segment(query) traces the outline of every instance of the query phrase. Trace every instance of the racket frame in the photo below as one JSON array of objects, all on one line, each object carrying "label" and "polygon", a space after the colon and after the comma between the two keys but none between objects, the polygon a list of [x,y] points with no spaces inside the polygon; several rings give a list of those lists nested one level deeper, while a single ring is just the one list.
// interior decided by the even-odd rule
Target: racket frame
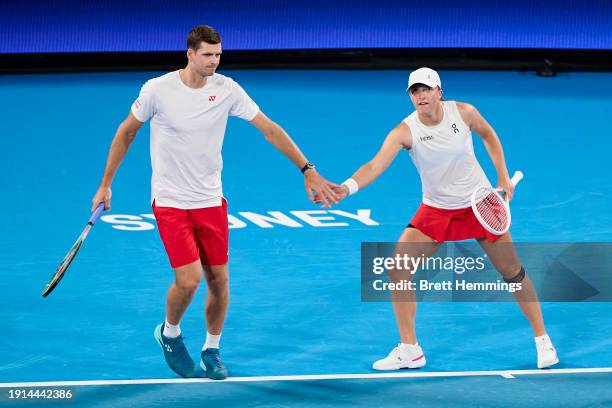
[{"label": "racket frame", "polygon": [[61,262],[49,281],[46,285],[41,294],[43,297],[47,297],[55,288],[59,283],[70,265],[76,256],[84,242],[89,232],[104,210],[104,204],[102,201],[96,208],[84,229]]},{"label": "racket frame", "polygon": [[[504,194],[504,190],[500,188],[489,188],[490,192],[493,192],[497,194],[501,197],[504,204],[504,209],[506,212],[508,220],[506,227],[502,231],[491,228],[483,218],[478,210],[476,206],[476,194],[484,187],[480,187],[473,192],[471,199],[471,206],[474,213],[477,219],[482,226],[489,232],[495,235],[502,235],[506,233],[509,229],[512,221],[510,208],[509,205],[508,196]],[[511,178],[511,182],[514,187],[523,179],[524,175],[521,171],[516,171]],[[488,193],[485,197],[489,195]]]}]

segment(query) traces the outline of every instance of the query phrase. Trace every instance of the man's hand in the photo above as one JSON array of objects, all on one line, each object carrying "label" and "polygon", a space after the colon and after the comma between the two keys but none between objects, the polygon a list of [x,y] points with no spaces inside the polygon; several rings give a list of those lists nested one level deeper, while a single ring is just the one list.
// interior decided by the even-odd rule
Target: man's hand
[{"label": "man's hand", "polygon": [[[336,204],[339,200],[335,190],[334,189],[339,186],[330,182],[317,173],[315,169],[309,169],[304,174],[305,187],[310,200],[316,203],[323,203],[323,208],[331,207],[332,204]],[[313,190],[315,194],[313,196]]]},{"label": "man's hand", "polygon": [[92,200],[92,204],[91,213],[96,209],[100,202],[104,202],[104,207],[105,211],[110,210],[111,206],[111,200],[112,192],[110,187],[100,186],[94,196]]}]

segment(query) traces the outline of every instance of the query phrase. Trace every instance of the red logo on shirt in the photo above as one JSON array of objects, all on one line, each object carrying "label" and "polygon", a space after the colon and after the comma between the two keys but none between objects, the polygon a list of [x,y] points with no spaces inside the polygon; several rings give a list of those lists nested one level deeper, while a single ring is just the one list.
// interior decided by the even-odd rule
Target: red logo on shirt
[{"label": "red logo on shirt", "polygon": [[216,97],[217,96],[209,96],[209,100],[210,102],[214,102]]}]

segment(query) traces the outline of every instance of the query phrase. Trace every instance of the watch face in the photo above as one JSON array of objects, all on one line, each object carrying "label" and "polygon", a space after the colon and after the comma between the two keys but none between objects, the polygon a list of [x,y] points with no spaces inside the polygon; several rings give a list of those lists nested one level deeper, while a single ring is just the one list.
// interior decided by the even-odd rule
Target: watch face
[{"label": "watch face", "polygon": [[310,169],[314,169],[315,167],[312,163],[308,162],[309,163],[306,163],[302,169],[302,172],[304,172]]}]

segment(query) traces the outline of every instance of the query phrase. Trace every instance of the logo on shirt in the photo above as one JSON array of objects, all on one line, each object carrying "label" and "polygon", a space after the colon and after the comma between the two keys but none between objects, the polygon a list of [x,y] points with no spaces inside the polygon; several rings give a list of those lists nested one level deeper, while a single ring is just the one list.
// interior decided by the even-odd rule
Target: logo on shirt
[{"label": "logo on shirt", "polygon": [[136,100],[134,103],[134,105],[135,109],[139,109],[141,105],[139,101],[140,100]]},{"label": "logo on shirt", "polygon": [[460,132],[455,123],[453,123],[452,126],[454,133],[458,133]]},{"label": "logo on shirt", "polygon": [[422,142],[429,141],[434,139],[434,136],[430,135],[426,136],[420,137],[420,139]]},{"label": "logo on shirt", "polygon": [[216,97],[215,95],[211,95],[210,97],[209,95],[209,100],[210,102],[214,102],[216,98]]}]

